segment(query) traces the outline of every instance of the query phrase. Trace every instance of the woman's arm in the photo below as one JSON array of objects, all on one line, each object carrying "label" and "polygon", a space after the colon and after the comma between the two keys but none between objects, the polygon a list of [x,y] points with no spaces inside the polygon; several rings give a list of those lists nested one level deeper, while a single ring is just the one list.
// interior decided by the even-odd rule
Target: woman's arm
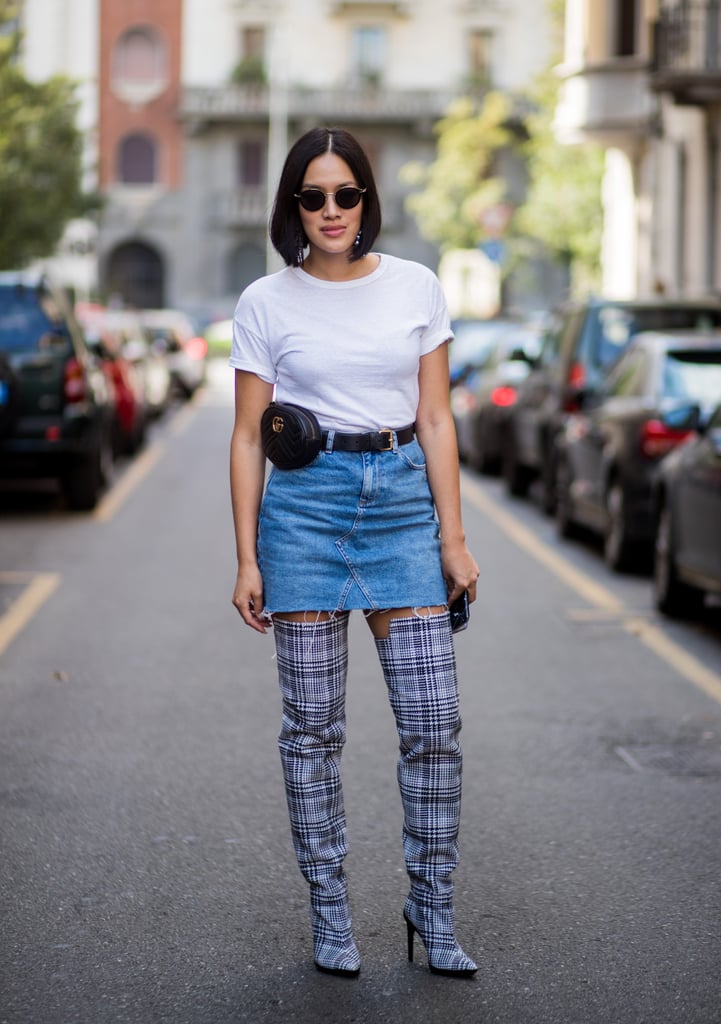
[{"label": "woman's arm", "polygon": [[260,422],[262,414],[272,397],[273,386],[251,372],[235,370],[235,418],[230,451],[230,483],[238,566],[237,576],[232,602],[245,622],[255,630],[265,633],[268,624],[260,617],[263,607],[263,584],[258,566],[256,549],[258,517],[265,479],[265,459],[260,442]]},{"label": "woman's arm", "polygon": [[450,393],[447,345],[443,344],[421,358],[419,373],[420,394],[416,422],[418,440],[425,454],[429,483],[440,524],[442,566],[448,589],[449,605],[467,588],[471,602],[475,600],[479,569],[466,544],[461,515],[459,468],[456,435],[450,407]]}]

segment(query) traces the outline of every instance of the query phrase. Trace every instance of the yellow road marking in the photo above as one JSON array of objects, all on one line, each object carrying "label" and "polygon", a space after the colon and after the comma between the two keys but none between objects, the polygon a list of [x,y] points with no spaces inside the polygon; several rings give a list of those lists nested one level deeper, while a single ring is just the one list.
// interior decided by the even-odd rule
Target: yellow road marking
[{"label": "yellow road marking", "polygon": [[60,581],[60,575],[53,573],[0,572],[0,584],[21,585],[25,588],[0,619],[0,654],[4,653],[12,641],[55,591]]},{"label": "yellow road marking", "polygon": [[617,615],[624,630],[635,636],[649,649],[705,694],[721,705],[721,675],[711,670],[669,637],[658,627],[631,612],[612,592],[570,564],[567,560],[543,543],[535,534],[502,508],[474,480],[462,475],[462,495],[490,519],[519,546],[592,606],[610,615]]},{"label": "yellow road marking", "polygon": [[[166,442],[157,441],[137,456],[119,480],[101,500],[92,514],[92,518],[101,522],[107,522],[116,514],[119,508],[139,485],[157,462],[165,450]],[[185,431],[196,414],[204,398],[199,391],[173,417],[168,428],[169,437],[176,438]]]},{"label": "yellow road marking", "polygon": [[137,456],[120,479],[101,500],[92,514],[92,518],[98,521],[106,522],[114,516],[121,505],[138,486],[158,461],[165,447],[163,443],[157,442]]}]

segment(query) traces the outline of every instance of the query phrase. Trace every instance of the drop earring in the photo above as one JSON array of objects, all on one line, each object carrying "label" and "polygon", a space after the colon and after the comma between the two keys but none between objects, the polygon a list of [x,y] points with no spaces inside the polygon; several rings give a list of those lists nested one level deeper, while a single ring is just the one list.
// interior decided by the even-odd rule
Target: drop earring
[{"label": "drop earring", "polygon": [[303,235],[299,233],[296,239],[296,266],[303,266],[305,255],[304,250],[305,248]]},{"label": "drop earring", "polygon": [[358,232],[354,242],[354,248],[358,248],[360,246],[362,237],[362,227]]}]

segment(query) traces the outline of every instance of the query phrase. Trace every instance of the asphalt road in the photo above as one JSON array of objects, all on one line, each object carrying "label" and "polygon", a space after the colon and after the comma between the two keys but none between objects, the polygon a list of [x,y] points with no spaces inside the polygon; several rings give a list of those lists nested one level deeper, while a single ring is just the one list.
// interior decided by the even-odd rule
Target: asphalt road
[{"label": "asphalt road", "polygon": [[400,804],[395,784],[396,736],[371,638],[359,617],[353,618],[345,781],[351,848],[348,861],[354,921],[364,967],[356,982],[324,976],[313,970],[306,891],[291,850],[276,744],[279,710],[272,642],[245,629],[229,603],[235,564],[227,485],[227,453],[231,416],[229,371],[221,370],[201,398],[160,425],[146,454],[124,473],[97,515],[66,515],[50,497],[0,498],[0,812],[0,1024],[232,1024],[347,1022],[355,1024],[718,1024],[721,1020],[721,617],[712,611],[703,624],[667,626],[652,613],[648,581],[610,576],[592,545],[562,545],[533,504],[508,501],[497,482],[465,476],[466,529],[483,574],[470,629],[456,640],[463,699],[465,768],[461,867],[456,878],[458,937],[481,965],[473,981],[430,976],[422,953],[408,965],[401,911],[406,888],[400,843]]}]

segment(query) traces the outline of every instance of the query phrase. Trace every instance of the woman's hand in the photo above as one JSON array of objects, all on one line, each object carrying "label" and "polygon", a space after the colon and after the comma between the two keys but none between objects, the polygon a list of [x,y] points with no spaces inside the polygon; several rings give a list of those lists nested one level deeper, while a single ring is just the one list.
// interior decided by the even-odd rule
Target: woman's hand
[{"label": "woman's hand", "polygon": [[262,616],[263,602],[263,585],[258,565],[246,568],[240,567],[237,576],[232,601],[245,623],[256,631],[265,634],[271,623],[269,618]]},{"label": "woman's hand", "polygon": [[464,542],[458,542],[445,544],[441,543],[441,555],[442,569],[448,590],[448,604],[452,604],[462,594],[464,590],[468,590],[470,603],[476,601],[477,581],[480,574],[478,566]]}]

